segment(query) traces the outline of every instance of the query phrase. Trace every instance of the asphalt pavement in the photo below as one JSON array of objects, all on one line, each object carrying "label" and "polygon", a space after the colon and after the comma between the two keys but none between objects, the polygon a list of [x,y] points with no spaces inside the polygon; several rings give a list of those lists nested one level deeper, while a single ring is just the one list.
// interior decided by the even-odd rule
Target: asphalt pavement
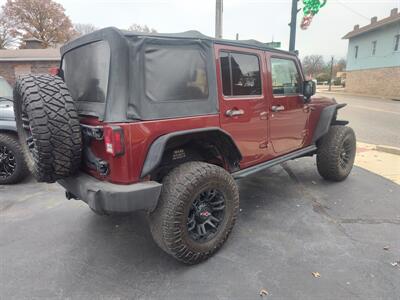
[{"label": "asphalt pavement", "polygon": [[[400,266],[395,263],[400,260],[400,186],[388,180],[357,167],[346,181],[339,183],[330,183],[321,179],[317,173],[314,158],[302,158],[268,170],[250,178],[239,181],[241,198],[240,215],[230,238],[224,246],[214,257],[197,266],[186,266],[179,263],[160,250],[152,240],[144,213],[121,216],[104,217],[95,215],[83,202],[65,199],[63,191],[57,184],[38,184],[31,179],[20,185],[0,187],[0,299],[244,299],[260,299],[260,290],[265,289],[269,294],[264,299],[400,299]],[[312,275],[319,273],[319,279]]]},{"label": "asphalt pavement", "polygon": [[327,93],[321,92],[317,94],[331,98],[333,97],[340,103],[347,103],[348,105],[339,111],[339,118],[351,121],[350,122],[350,126],[354,128],[358,140],[366,143],[388,145],[400,148],[400,101],[396,101],[392,100],[363,96],[348,95],[339,93]]}]

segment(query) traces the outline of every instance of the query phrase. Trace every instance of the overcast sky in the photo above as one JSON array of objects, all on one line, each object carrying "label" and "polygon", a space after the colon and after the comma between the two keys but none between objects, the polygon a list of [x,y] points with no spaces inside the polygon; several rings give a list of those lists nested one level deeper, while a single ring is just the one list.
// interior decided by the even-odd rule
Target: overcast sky
[{"label": "overcast sky", "polygon": [[[180,32],[188,30],[197,30],[207,35],[214,36],[215,8],[215,0],[73,0],[55,0],[64,6],[66,13],[71,19],[73,23],[91,23],[98,27],[114,26],[120,28],[127,28],[131,23],[145,24],[155,29],[159,32]],[[347,41],[341,39],[355,24],[366,25],[370,22],[371,17],[376,16],[380,19],[389,16],[391,8],[400,7],[400,0],[329,0],[314,19],[309,29],[305,31],[298,29],[297,40],[297,48],[302,56],[310,54],[322,54],[327,58],[331,55],[338,57],[345,57],[347,50]],[[237,32],[241,39],[255,39],[265,42],[273,40],[282,42],[282,49],[288,49],[289,27],[291,0],[224,0],[224,21],[223,28],[224,38],[234,39]],[[299,12],[298,21],[300,21],[303,13]],[[4,4],[6,0],[0,0],[0,5]],[[302,7],[302,1],[299,1],[299,7]]]}]

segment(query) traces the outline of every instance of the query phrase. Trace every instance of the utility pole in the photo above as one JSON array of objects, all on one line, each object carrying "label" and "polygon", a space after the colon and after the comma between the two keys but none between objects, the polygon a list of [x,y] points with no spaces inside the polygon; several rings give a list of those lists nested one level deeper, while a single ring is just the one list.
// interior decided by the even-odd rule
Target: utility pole
[{"label": "utility pole", "polygon": [[236,40],[239,40],[239,33],[236,33]]},{"label": "utility pole", "polygon": [[334,56],[332,56],[331,61],[330,77],[329,87],[329,91],[331,91],[332,82],[333,76],[333,68],[334,60]]},{"label": "utility pole", "polygon": [[223,0],[216,0],[216,8],[215,27],[215,38],[220,39],[221,39],[223,35],[222,31],[223,17]]},{"label": "utility pole", "polygon": [[290,28],[290,34],[289,51],[294,52],[296,47],[295,45],[296,43],[296,32],[297,22],[298,4],[298,0],[292,0],[291,20],[291,23],[289,24]]}]

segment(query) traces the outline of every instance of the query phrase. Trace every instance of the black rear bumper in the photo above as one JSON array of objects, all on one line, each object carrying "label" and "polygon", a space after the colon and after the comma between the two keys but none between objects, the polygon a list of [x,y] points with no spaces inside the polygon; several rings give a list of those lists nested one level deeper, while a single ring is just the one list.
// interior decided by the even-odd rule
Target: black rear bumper
[{"label": "black rear bumper", "polygon": [[146,210],[151,211],[156,208],[159,196],[161,192],[162,184],[152,181],[142,182],[129,185],[122,185],[101,181],[85,173],[81,172],[74,176],[63,179],[58,181],[74,198],[82,200],[88,204],[90,208],[99,213],[112,213],[131,212],[139,210]]}]

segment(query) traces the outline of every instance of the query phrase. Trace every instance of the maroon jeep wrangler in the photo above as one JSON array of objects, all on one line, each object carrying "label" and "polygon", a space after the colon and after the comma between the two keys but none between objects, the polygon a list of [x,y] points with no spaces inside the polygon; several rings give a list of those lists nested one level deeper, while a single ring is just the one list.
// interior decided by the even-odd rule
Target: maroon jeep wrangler
[{"label": "maroon jeep wrangler", "polygon": [[315,83],[305,80],[298,57],[292,53],[269,48],[257,41],[238,41],[218,40],[193,32],[169,35],[135,33],[106,28],[76,39],[62,47],[62,61],[58,76],[40,75],[22,77],[18,81],[14,92],[16,117],[19,133],[29,167],[39,182],[57,182],[65,188],[67,199],[82,199],[95,213],[106,214],[144,210],[148,212],[151,231],[156,242],[162,249],[184,263],[193,264],[203,261],[212,255],[223,245],[234,225],[239,210],[239,192],[235,180],[246,177],[288,160],[316,154],[318,171],[326,180],[341,181],[349,175],[354,162],[356,145],[355,134],[345,121],[337,120],[337,111],[344,106],[331,99],[314,97]]}]

